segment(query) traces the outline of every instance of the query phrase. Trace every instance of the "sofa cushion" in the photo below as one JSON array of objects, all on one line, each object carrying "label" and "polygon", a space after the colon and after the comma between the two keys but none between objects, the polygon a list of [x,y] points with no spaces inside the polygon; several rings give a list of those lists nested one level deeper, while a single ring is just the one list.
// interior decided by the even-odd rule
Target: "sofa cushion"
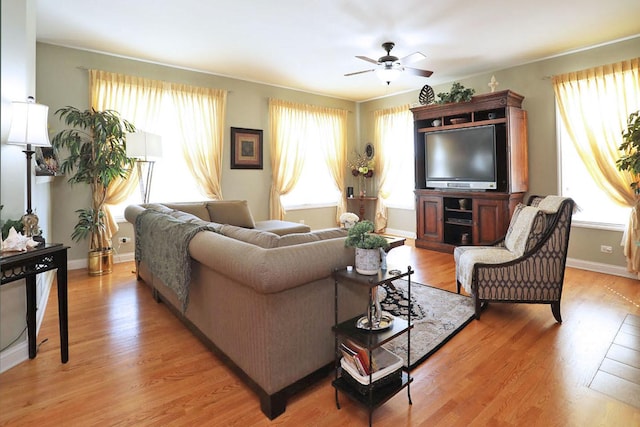
[{"label": "sofa cushion", "polygon": [[328,229],[315,230],[311,232],[321,240],[329,239],[347,237],[347,230],[340,228],[326,228]]},{"label": "sofa cushion", "polygon": [[321,240],[316,234],[312,233],[291,233],[286,235],[279,237],[277,241],[277,247],[282,247],[296,245],[305,243],[316,242]]},{"label": "sofa cushion", "polygon": [[247,228],[255,228],[255,223],[246,200],[232,200],[226,201],[212,201],[207,203],[206,208],[207,208],[210,220],[222,224],[227,224]]},{"label": "sofa cushion", "polygon": [[304,233],[312,231],[308,225],[286,221],[278,220],[266,220],[262,221],[255,222],[255,228],[277,234],[281,236],[284,235],[294,233]]},{"label": "sofa cushion", "polygon": [[266,249],[278,247],[279,236],[273,233],[259,230],[245,228],[227,224],[223,224],[220,228],[220,233],[228,237],[258,246]]},{"label": "sofa cushion", "polygon": [[172,209],[192,214],[203,220],[208,221],[211,219],[208,211],[206,205],[207,202],[186,202],[182,203],[163,203],[163,205],[171,209]]}]

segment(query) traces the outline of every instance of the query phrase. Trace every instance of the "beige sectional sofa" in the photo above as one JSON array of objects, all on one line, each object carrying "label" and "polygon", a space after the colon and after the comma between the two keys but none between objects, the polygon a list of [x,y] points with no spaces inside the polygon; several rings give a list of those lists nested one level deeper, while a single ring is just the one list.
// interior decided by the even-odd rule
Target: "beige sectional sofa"
[{"label": "beige sectional sofa", "polygon": [[[155,295],[170,306],[186,325],[259,394],[262,411],[271,419],[284,412],[287,398],[306,385],[326,375],[334,359],[334,339],[331,328],[335,320],[333,270],[353,264],[354,249],[344,247],[345,231],[338,229],[312,231],[300,224],[278,221],[254,222],[244,201],[208,201],[183,204],[133,205],[126,209],[125,216],[136,228],[136,255],[139,277],[151,286]],[[171,227],[176,222],[196,224],[207,229],[195,233],[188,243],[188,250],[191,260],[188,289],[189,297],[184,311],[177,293],[151,269],[154,248],[143,253],[137,249],[154,231],[145,229],[144,218],[151,216],[161,219],[166,216]],[[366,310],[367,289],[340,285],[339,321],[350,318]]]}]

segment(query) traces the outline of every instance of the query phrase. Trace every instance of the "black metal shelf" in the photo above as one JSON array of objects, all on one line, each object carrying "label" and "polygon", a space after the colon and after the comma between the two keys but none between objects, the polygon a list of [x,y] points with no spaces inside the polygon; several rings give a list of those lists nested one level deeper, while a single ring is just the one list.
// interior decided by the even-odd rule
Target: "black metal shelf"
[{"label": "black metal shelf", "polygon": [[[372,425],[372,411],[387,401],[403,389],[407,387],[407,398],[411,405],[410,385],[413,380],[408,370],[410,355],[411,329],[412,329],[410,307],[407,321],[394,315],[393,322],[389,328],[382,330],[363,329],[356,326],[358,320],[363,316],[357,316],[342,322],[338,323],[338,284],[340,280],[350,281],[365,286],[369,287],[369,298],[372,298],[374,288],[380,285],[388,284],[397,279],[407,277],[408,283],[408,294],[409,304],[411,304],[411,275],[413,271],[409,265],[405,272],[396,272],[392,270],[380,270],[377,276],[369,276],[361,275],[352,271],[340,270],[334,271],[335,313],[335,323],[332,329],[335,336],[335,378],[331,385],[335,388],[336,406],[340,408],[338,396],[339,391],[343,393],[356,402],[368,408],[369,416],[369,426]],[[339,337],[348,338],[367,350],[369,359],[371,359],[373,350],[406,333],[407,335],[407,366],[403,366],[398,382],[393,380],[388,384],[378,385],[374,382],[366,386],[367,390],[363,393],[357,390],[355,386],[350,384],[341,376],[340,355],[338,348]],[[370,374],[369,379],[373,379]]]},{"label": "black metal shelf", "polygon": [[364,407],[374,409],[380,406],[397,394],[414,380],[405,370],[402,371],[400,381],[390,383],[390,384],[376,388],[369,397],[369,393],[362,394],[357,392],[352,386],[341,377],[339,377],[332,382],[332,385],[339,390]]}]

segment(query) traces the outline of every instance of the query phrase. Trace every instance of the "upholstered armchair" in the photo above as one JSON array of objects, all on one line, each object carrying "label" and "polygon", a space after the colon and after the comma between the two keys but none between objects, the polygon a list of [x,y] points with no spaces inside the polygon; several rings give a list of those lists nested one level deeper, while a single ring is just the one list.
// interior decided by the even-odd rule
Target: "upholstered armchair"
[{"label": "upholstered armchair", "polygon": [[514,212],[505,238],[491,246],[459,246],[454,251],[456,270],[457,290],[459,294],[462,286],[473,298],[475,305],[475,318],[480,319],[481,310],[490,302],[527,303],[550,304],[553,315],[557,322],[561,323],[560,305],[571,222],[574,204],[572,199],[555,196],[531,196],[526,206],[522,204],[518,205]]}]

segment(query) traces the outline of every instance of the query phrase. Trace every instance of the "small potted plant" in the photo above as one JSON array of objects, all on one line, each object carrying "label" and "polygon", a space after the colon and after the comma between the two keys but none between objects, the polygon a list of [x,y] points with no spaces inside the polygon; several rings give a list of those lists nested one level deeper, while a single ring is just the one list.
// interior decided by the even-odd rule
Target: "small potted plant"
[{"label": "small potted plant", "polygon": [[374,226],[372,222],[368,220],[364,220],[357,223],[348,229],[348,235],[345,241],[345,246],[350,247],[355,247],[355,267],[357,272],[364,275],[373,275],[377,274],[380,268],[381,258],[380,249],[385,249],[390,245],[383,235],[373,234]]},{"label": "small potted plant", "polygon": [[444,92],[437,95],[439,99],[436,103],[442,104],[446,103],[450,103],[467,102],[472,100],[472,96],[475,92],[475,90],[471,88],[465,88],[462,84],[458,82],[454,82],[450,92]]},{"label": "small potted plant", "polygon": [[630,114],[627,123],[627,129],[623,131],[622,135],[623,143],[618,147],[624,154],[615,163],[620,171],[629,171],[633,176],[634,181],[630,185],[637,195],[640,193],[639,181],[640,173],[640,110]]}]

